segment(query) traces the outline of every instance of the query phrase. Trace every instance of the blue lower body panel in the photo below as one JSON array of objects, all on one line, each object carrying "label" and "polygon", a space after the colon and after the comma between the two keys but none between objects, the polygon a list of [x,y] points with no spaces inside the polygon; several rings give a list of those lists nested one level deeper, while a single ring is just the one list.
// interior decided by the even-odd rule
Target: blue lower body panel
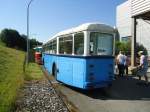
[{"label": "blue lower body panel", "polygon": [[85,89],[95,88],[106,87],[111,84],[111,83],[113,79],[113,65],[114,63],[113,58],[88,58],[90,59],[83,57],[63,56],[58,55],[43,54],[43,62],[45,69],[50,73],[48,74],[52,74],[53,66],[55,64],[57,68],[57,80],[69,85],[80,88]]},{"label": "blue lower body panel", "polygon": [[110,85],[111,85],[112,81],[114,78],[114,58],[108,58],[102,57],[104,58],[93,58],[86,60],[86,72],[87,70],[86,75],[85,88],[90,88],[88,87],[95,88],[106,87]]}]

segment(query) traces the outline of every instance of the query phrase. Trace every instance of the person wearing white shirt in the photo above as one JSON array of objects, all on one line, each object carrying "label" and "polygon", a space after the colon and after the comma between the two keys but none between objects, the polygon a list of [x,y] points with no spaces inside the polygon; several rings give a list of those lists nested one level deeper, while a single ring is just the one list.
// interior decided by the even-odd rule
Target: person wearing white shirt
[{"label": "person wearing white shirt", "polygon": [[119,76],[122,76],[123,78],[124,72],[124,67],[125,57],[122,53],[122,51],[120,51],[117,57],[118,71],[119,69]]},{"label": "person wearing white shirt", "polygon": [[148,85],[148,75],[147,77],[148,63],[147,56],[145,56],[143,51],[139,51],[138,53],[140,57],[140,65],[138,66],[139,70],[138,77],[139,75],[139,80],[141,80],[141,77],[144,76],[145,77],[146,85]]}]

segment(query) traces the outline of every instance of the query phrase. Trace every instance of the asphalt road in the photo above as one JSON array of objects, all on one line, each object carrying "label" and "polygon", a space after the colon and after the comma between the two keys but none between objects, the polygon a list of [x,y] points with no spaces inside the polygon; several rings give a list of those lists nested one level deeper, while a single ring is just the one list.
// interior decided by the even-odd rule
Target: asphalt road
[{"label": "asphalt road", "polygon": [[[61,84],[57,85],[58,90],[68,99],[66,100],[68,100],[78,109],[75,111],[84,112],[150,112],[150,86],[146,87],[143,82],[145,81],[140,82],[142,83],[137,83],[140,81],[135,77],[129,77],[129,81],[124,78],[120,78],[113,81],[113,84],[110,90],[99,89],[87,91],[85,91],[75,88]],[[149,80],[150,78],[150,74],[148,74],[149,76]]]}]

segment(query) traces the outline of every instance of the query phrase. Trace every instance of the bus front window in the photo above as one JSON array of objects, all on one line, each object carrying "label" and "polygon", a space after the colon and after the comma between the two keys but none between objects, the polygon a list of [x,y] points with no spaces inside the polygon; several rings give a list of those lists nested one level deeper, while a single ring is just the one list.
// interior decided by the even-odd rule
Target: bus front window
[{"label": "bus front window", "polygon": [[90,54],[93,55],[113,55],[113,35],[109,34],[107,34],[96,32],[91,32],[90,37]]}]

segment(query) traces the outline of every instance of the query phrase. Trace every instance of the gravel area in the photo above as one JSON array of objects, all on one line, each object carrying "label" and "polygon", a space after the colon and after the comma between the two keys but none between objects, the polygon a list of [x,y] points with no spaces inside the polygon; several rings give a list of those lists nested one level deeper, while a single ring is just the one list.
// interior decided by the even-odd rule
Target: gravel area
[{"label": "gravel area", "polygon": [[35,81],[29,82],[22,88],[19,97],[18,95],[18,100],[16,102],[16,112],[69,112],[66,106],[62,100],[58,95],[50,83],[46,80],[41,80],[43,81]]}]

